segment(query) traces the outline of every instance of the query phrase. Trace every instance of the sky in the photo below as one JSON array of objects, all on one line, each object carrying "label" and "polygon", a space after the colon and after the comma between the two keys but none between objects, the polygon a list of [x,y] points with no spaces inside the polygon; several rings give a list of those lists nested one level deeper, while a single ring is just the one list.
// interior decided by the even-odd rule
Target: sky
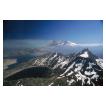
[{"label": "sky", "polygon": [[3,39],[6,40],[21,40],[25,39],[27,40],[31,39],[40,40],[67,40],[78,43],[87,43],[87,44],[91,43],[95,44],[99,43],[103,43],[103,21],[101,20],[4,20],[3,23]]}]

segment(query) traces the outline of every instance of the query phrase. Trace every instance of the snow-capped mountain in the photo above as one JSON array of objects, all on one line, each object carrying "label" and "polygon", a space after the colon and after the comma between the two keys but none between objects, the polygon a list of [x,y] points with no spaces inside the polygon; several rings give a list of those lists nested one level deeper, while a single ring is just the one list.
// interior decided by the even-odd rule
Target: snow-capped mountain
[{"label": "snow-capped mountain", "polygon": [[52,46],[64,46],[62,45],[70,46],[74,46],[79,45],[70,41],[53,41],[55,40],[51,41],[49,45]]},{"label": "snow-capped mountain", "polygon": [[65,45],[70,46],[74,46],[79,45],[70,41],[61,41],[61,43],[60,41],[58,45]]},{"label": "snow-capped mountain", "polygon": [[44,65],[51,67],[53,69],[54,69],[58,68],[63,69],[63,67],[69,63],[71,58],[70,57],[66,57],[63,55],[59,53],[50,53],[52,54],[48,54],[41,57],[41,56],[37,58],[33,64],[33,65],[42,66],[46,66]]},{"label": "snow-capped mountain", "polygon": [[103,85],[103,61],[104,60],[100,59],[91,53],[88,49],[84,49],[84,50],[80,52],[77,54],[72,54],[69,56],[65,56],[61,54],[57,53],[54,53],[42,56],[43,57],[39,57],[34,61],[33,65],[37,66],[41,66],[44,65],[49,67],[53,69],[54,70],[60,71],[59,72],[59,73],[56,79],[51,82],[50,85],[83,85],[81,86],[86,85]]}]

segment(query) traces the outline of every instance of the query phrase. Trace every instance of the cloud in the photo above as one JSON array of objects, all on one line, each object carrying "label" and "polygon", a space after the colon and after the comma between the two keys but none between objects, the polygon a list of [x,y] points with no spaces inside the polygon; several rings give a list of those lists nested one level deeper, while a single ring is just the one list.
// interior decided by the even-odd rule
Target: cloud
[{"label": "cloud", "polygon": [[93,47],[102,46],[104,44],[100,43],[74,43],[70,41],[64,41],[58,40],[60,41],[50,40],[48,44],[50,46],[58,46],[56,45],[60,46],[61,45],[74,46],[87,47]]},{"label": "cloud", "polygon": [[103,44],[99,43],[91,43],[87,44],[78,44],[78,46],[80,46],[85,47],[83,46],[88,47],[92,47],[99,46],[103,46]]}]

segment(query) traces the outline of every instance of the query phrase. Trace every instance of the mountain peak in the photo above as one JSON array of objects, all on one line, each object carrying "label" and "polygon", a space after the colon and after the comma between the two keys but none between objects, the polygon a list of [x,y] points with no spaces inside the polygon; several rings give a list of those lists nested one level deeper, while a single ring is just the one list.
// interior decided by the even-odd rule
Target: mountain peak
[{"label": "mountain peak", "polygon": [[69,46],[76,46],[77,44],[70,41],[65,41],[65,44]]},{"label": "mountain peak", "polygon": [[81,57],[88,58],[89,56],[88,52],[86,50],[84,53],[79,56]]},{"label": "mountain peak", "polygon": [[49,45],[52,46],[62,46],[60,45],[64,46],[62,45],[72,46],[76,46],[77,44],[73,42],[69,41],[58,41],[52,40],[54,41],[51,41]]},{"label": "mountain peak", "polygon": [[80,57],[85,58],[89,58],[94,60],[94,62],[96,58],[99,58],[93,54],[88,48],[87,48],[83,50],[77,55]]},{"label": "mountain peak", "polygon": [[80,53],[80,57],[87,58],[89,57],[91,53],[90,52],[88,48],[85,49],[81,51],[83,52]]}]

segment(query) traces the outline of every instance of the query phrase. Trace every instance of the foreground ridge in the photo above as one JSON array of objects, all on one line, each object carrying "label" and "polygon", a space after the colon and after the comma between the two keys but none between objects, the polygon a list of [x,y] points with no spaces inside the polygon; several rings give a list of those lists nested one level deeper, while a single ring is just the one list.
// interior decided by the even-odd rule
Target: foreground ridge
[{"label": "foreground ridge", "polygon": [[[25,63],[26,70],[24,66],[24,70],[21,70],[21,68],[19,73],[17,69],[20,69],[18,68],[12,70],[15,70],[14,75],[10,76],[6,79],[8,82],[8,78],[11,82],[11,78],[13,80],[15,77],[16,84],[17,86],[17,82],[19,85],[25,85],[25,81],[26,79],[30,81],[35,80],[36,83],[36,78],[39,78],[40,81],[42,81],[41,84],[51,86],[102,86],[103,84],[103,60],[99,58],[90,52],[89,49],[85,49],[80,52],[76,54],[75,53],[71,54],[68,56],[66,56],[60,53],[51,53],[40,56],[37,57],[33,59],[30,63],[30,68],[26,68],[28,67]],[[31,85],[36,85],[35,83]],[[45,79],[46,77],[46,81],[45,83]],[[38,85],[41,83],[37,83]],[[7,72],[11,72],[11,69],[10,71]],[[8,74],[11,75],[11,73]],[[21,84],[19,84],[20,81]],[[23,63],[22,66],[23,68]],[[20,77],[21,76],[23,77]]]},{"label": "foreground ridge", "polygon": [[68,57],[68,58],[62,55],[55,53],[53,53],[53,54],[46,57],[47,58],[42,58],[42,59],[35,62],[35,64],[39,61],[40,64],[38,65],[46,64],[54,69],[61,70],[60,75],[53,81],[48,85],[52,85],[79,85],[83,86],[83,85],[87,86],[85,85],[103,85],[103,61],[104,60],[100,59],[94,55],[88,50],[90,49],[85,49],[83,50],[79,53],[71,57],[72,56]]}]

